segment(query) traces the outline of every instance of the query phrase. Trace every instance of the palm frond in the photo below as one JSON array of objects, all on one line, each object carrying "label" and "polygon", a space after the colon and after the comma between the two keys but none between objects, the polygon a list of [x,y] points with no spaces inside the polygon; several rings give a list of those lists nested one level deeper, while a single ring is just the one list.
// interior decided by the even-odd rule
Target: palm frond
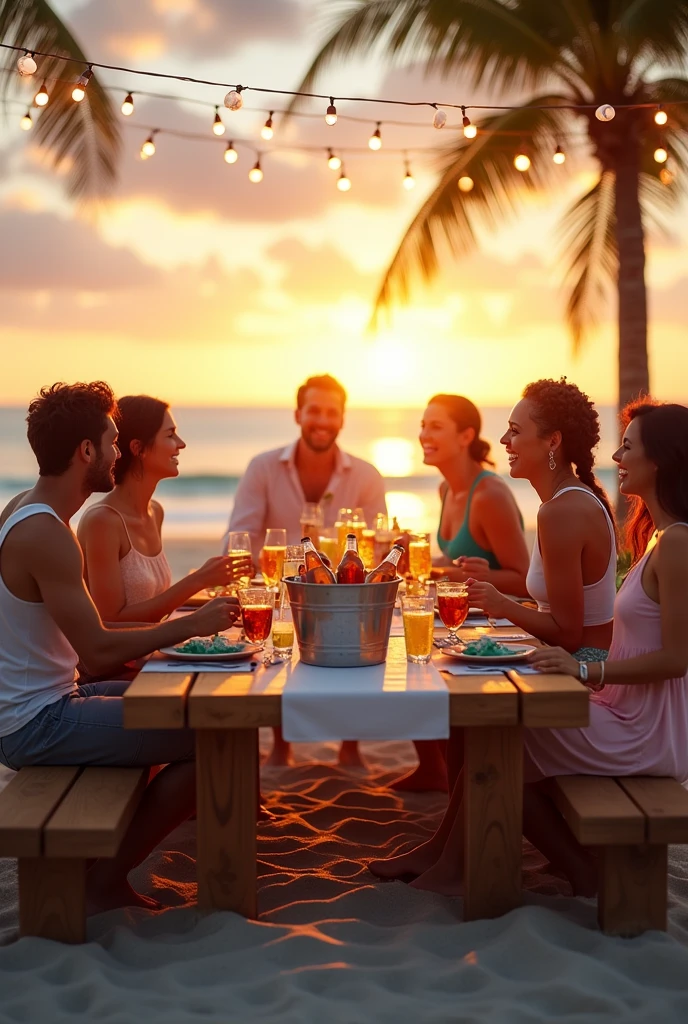
[{"label": "palm frond", "polygon": [[599,319],[599,313],[609,294],[610,287],[615,282],[618,266],[618,253],[616,235],[615,198],[615,174],[605,170],[596,184],[567,211],[560,226],[562,235],[562,259],[565,265],[564,282],[568,290],[566,312],[574,343],[574,351],[578,351],[584,335]]},{"label": "palm frond", "polygon": [[[78,104],[70,98],[73,82],[86,65],[86,58],[76,39],[45,0],[0,0],[0,39],[11,44],[37,50],[62,54],[83,62],[83,67],[66,65],[61,61],[49,58],[36,58],[39,66],[35,79],[39,82],[47,79],[50,101],[36,117],[35,140],[45,147],[54,166],[68,165],[69,192],[73,197],[84,198],[105,193],[114,183],[120,146],[120,137],[112,101],[101,85],[96,75],[90,80],[84,101]],[[6,91],[13,83],[13,76],[5,75],[3,87]],[[7,63],[11,66],[16,62],[17,54],[7,51],[10,55]]]},{"label": "palm frond", "polygon": [[[338,9],[328,36],[299,85],[298,91],[312,91],[321,72],[336,60],[354,54],[360,56],[379,48],[392,63],[421,62],[428,74],[439,73],[451,81],[464,74],[490,87],[506,90],[540,87],[556,78],[563,79],[579,96],[584,88],[575,59],[549,40],[551,25],[544,32],[520,15],[518,6],[505,0],[354,0],[329,5]],[[299,101],[296,97],[288,108],[293,110]]]},{"label": "palm frond", "polygon": [[[418,272],[424,280],[429,281],[438,271],[440,249],[445,246],[454,258],[461,257],[476,247],[475,229],[479,223],[492,229],[519,208],[523,190],[533,191],[547,187],[560,178],[551,157],[557,139],[570,119],[568,112],[556,108],[555,104],[566,103],[568,98],[558,95],[532,97],[529,105],[552,104],[548,109],[523,109],[511,110],[484,120],[482,124],[485,131],[472,141],[462,140],[448,149],[441,162],[439,181],[410,224],[383,278],[375,303],[371,326],[375,327],[382,310],[388,310],[395,299],[407,300],[412,276]],[[519,131],[530,139],[528,147],[532,162],[530,171],[525,175],[514,168],[514,140],[507,143],[501,132],[514,133],[517,140]],[[461,175],[473,178],[473,189],[466,194],[458,189],[457,183]]]},{"label": "palm frond", "polygon": [[688,4],[682,0],[615,0],[616,16],[615,21],[616,31],[623,42],[628,55],[629,63],[642,59],[665,65],[684,64],[686,47],[688,43]]}]

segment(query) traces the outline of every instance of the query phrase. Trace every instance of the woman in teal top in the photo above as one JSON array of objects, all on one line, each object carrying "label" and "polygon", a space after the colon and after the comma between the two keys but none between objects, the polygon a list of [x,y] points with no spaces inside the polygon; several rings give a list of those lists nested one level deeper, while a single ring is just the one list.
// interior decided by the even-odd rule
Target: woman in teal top
[{"label": "woman in teal top", "polygon": [[489,582],[505,592],[518,596],[526,596],[525,578],[530,564],[523,531],[523,521],[510,488],[497,474],[488,470],[490,446],[480,435],[481,425],[480,413],[473,403],[461,396],[439,394],[431,399],[424,413],[419,439],[423,450],[425,464],[437,467],[444,477],[440,489],[442,505],[437,537],[442,556],[435,563],[444,568],[447,577],[461,581],[471,578]]}]

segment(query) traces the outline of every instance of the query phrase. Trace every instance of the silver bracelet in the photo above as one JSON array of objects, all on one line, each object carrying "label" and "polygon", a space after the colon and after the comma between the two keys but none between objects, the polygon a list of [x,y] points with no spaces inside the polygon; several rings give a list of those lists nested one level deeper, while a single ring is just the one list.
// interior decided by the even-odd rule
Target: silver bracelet
[{"label": "silver bracelet", "polygon": [[605,662],[601,660],[600,664],[600,678],[599,682],[601,687],[604,683],[605,671]]},{"label": "silver bracelet", "polygon": [[587,683],[588,679],[588,664],[585,662],[579,662],[579,678],[582,682]]}]

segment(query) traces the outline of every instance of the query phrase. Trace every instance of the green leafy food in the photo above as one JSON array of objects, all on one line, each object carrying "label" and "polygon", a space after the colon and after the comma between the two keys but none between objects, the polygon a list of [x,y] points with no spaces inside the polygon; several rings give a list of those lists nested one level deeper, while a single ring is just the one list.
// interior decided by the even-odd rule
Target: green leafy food
[{"label": "green leafy food", "polygon": [[471,642],[464,647],[462,653],[473,656],[492,657],[503,657],[513,653],[510,649],[504,645],[488,637],[482,637],[477,641]]},{"label": "green leafy food", "polygon": [[176,646],[175,650],[181,653],[200,655],[198,654],[226,654],[237,653],[243,650],[245,645],[240,643],[232,643],[222,636],[217,636],[212,638],[194,638],[181,645]]}]

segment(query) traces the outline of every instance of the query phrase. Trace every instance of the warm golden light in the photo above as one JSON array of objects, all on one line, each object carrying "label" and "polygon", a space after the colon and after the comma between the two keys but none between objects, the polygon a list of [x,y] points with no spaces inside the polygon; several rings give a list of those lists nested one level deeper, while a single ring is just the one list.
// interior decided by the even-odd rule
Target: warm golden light
[{"label": "warm golden light", "polygon": [[558,145],[553,156],[554,163],[560,165],[564,163],[566,159],[566,156],[561,147]]},{"label": "warm golden light", "polygon": [[474,181],[469,175],[464,175],[459,178],[458,182],[458,186],[461,191],[466,193],[471,191],[474,187]]},{"label": "warm golden light", "polygon": [[657,163],[665,163],[668,158],[668,153],[665,148],[660,146],[655,150],[653,155],[654,159]]},{"label": "warm golden light", "polygon": [[416,453],[416,445],[408,439],[400,437],[381,437],[374,441],[370,447],[372,462],[383,476],[390,477],[406,477],[412,475],[414,467],[414,460]]},{"label": "warm golden light", "polygon": [[271,111],[265,123],[261,129],[260,133],[262,138],[266,141],[270,141],[273,137],[274,133],[272,111]]},{"label": "warm golden light", "polygon": [[254,165],[249,172],[249,180],[254,183],[258,183],[262,181],[264,176],[260,165],[260,161],[258,159]]},{"label": "warm golden light", "polygon": [[141,148],[141,155],[147,158],[151,157],[156,153],[156,149],[152,134],[143,144]]},{"label": "warm golden light", "polygon": [[84,99],[85,95],[85,91],[83,87],[78,83],[74,88],[72,92],[72,99],[76,102],[80,102]]},{"label": "warm golden light", "polygon": [[414,188],[416,183],[415,180],[409,171],[407,171],[403,180],[403,186],[405,190],[409,191]]},{"label": "warm golden light", "polygon": [[476,126],[472,124],[470,124],[464,127],[463,132],[465,138],[471,140],[477,136],[478,130]]},{"label": "warm golden light", "polygon": [[376,129],[369,139],[368,144],[369,148],[374,151],[380,150],[382,146],[380,127],[379,122]]},{"label": "warm golden light", "polygon": [[212,130],[215,135],[219,137],[225,134],[225,130],[226,130],[218,111],[216,110],[212,127]]},{"label": "warm golden light", "polygon": [[348,192],[351,188],[351,183],[345,173],[343,168],[337,182],[337,187],[340,191],[344,192]]},{"label": "warm golden light", "polygon": [[127,117],[132,115],[134,111],[134,103],[132,94],[128,93],[122,103],[121,108],[121,112],[123,116]]},{"label": "warm golden light", "polygon": [[27,111],[25,115],[21,118],[20,122],[20,126],[22,130],[27,131],[31,129],[33,125],[33,122],[29,111]]},{"label": "warm golden light", "polygon": [[659,173],[660,180],[663,184],[667,186],[671,184],[674,179],[674,175],[672,171],[665,167],[662,167]]},{"label": "warm golden light", "polygon": [[525,153],[518,153],[514,159],[514,167],[521,172],[525,172],[531,167],[531,160]]},{"label": "warm golden light", "polygon": [[331,98],[330,104],[327,108],[325,119],[327,125],[332,126],[336,124],[337,120],[337,113],[333,98]]},{"label": "warm golden light", "polygon": [[666,125],[668,120],[668,116],[666,112],[660,106],[654,116],[654,120],[656,124],[661,126]]},{"label": "warm golden light", "polygon": [[224,155],[224,159],[226,163],[233,164],[237,162],[238,158],[238,154],[234,147],[233,143],[231,140],[227,145]]},{"label": "warm golden light", "polygon": [[46,87],[46,82],[44,81],[41,87],[34,97],[34,102],[36,106],[43,107],[47,105],[49,101],[49,94]]},{"label": "warm golden light", "polygon": [[333,170],[337,170],[341,168],[342,164],[341,158],[334,154],[330,148],[328,151],[328,167]]}]

